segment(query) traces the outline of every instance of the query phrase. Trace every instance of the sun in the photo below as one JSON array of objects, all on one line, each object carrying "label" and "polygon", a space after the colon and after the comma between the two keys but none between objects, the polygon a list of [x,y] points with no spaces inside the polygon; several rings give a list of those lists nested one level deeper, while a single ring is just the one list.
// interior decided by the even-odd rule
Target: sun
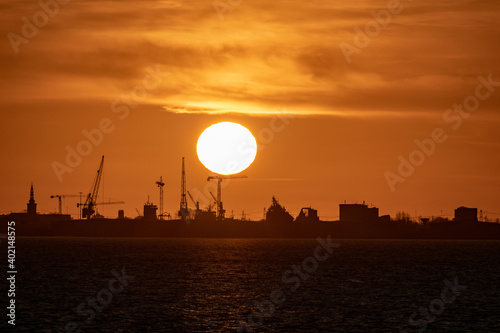
[{"label": "sun", "polygon": [[256,140],[250,131],[242,125],[231,122],[220,122],[205,129],[198,139],[197,146],[197,152],[199,160],[206,168],[215,173],[225,175],[229,175],[238,173],[249,167],[255,159],[257,152],[257,144]]}]

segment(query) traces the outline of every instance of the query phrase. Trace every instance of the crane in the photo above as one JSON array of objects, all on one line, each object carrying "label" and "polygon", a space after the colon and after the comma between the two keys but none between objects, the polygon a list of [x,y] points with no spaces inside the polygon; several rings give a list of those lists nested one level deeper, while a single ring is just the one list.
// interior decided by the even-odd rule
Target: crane
[{"label": "crane", "polygon": [[[106,202],[101,202],[95,203],[95,206],[100,205],[106,205],[121,204],[125,204],[125,202],[123,201],[113,201],[115,202],[109,201],[104,201]],[[96,208],[96,217],[99,214]],[[102,217],[102,215],[98,216],[101,217]]]},{"label": "crane", "polygon": [[213,193],[211,191],[209,192],[212,197],[214,201],[213,200],[213,204],[209,204],[209,210],[213,209],[211,208],[213,207],[217,207],[217,200]]},{"label": "crane", "polygon": [[213,193],[211,191],[209,192],[213,199],[215,204],[217,204],[217,200]]},{"label": "crane", "polygon": [[62,214],[62,199],[68,197],[79,197],[79,195],[51,195],[50,198],[58,198],[59,204],[59,214]]},{"label": "crane", "polygon": [[189,196],[191,200],[195,206],[196,207],[195,216],[197,216],[198,215],[200,211],[199,206],[199,201],[195,201],[193,197],[189,191],[187,191],[187,193]]},{"label": "crane", "polygon": [[162,219],[163,219],[164,214],[163,213],[163,188],[165,184],[162,179],[162,176],[160,176],[160,180],[155,182],[159,188],[160,194],[160,211],[159,218]]},{"label": "crane", "polygon": [[221,198],[221,184],[223,179],[232,179],[245,178],[249,178],[245,175],[217,175],[213,176],[208,176],[207,181],[213,180],[217,180],[217,194],[216,203],[217,219],[221,220],[224,219],[224,214],[225,212],[223,208],[223,204]]},{"label": "crane", "polygon": [[102,156],[101,162],[92,186],[90,191],[87,196],[86,200],[84,204],[78,203],[77,207],[83,206],[82,213],[82,218],[90,219],[96,212],[95,207],[97,205],[120,204],[126,203],[122,201],[110,202],[112,201],[102,202],[97,203],[97,199],[99,187],[102,177],[103,168],[104,160],[104,156]]},{"label": "crane", "polygon": [[178,214],[178,216],[182,218],[182,221],[186,219],[188,215],[188,210],[186,194],[186,179],[185,166],[184,157],[182,157],[182,162],[181,183],[181,195],[180,208]]},{"label": "crane", "polygon": [[125,202],[123,201],[113,201],[115,202],[110,201],[107,201],[103,202],[99,202],[94,204],[97,205],[101,205],[116,204],[125,204]]},{"label": "crane", "polygon": [[82,217],[85,218],[90,219],[95,212],[94,206],[95,207],[100,183],[102,176],[103,166],[104,160],[104,156],[102,156],[101,162],[92,186],[90,191],[87,196],[86,200],[84,204],[78,204],[78,208],[81,205],[83,206],[82,213]]}]

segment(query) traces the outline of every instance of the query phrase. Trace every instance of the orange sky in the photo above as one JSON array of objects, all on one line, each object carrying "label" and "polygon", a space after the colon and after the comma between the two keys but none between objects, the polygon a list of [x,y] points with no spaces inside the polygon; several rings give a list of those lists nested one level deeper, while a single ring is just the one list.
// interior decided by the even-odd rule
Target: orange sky
[{"label": "orange sky", "polygon": [[[165,181],[165,209],[172,213],[179,209],[181,157],[185,155],[189,190],[203,192],[209,173],[196,158],[196,139],[207,126],[220,121],[235,121],[252,130],[260,147],[255,163],[244,172],[250,178],[232,181],[222,192],[226,211],[240,215],[243,208],[250,218],[259,219],[274,193],[295,217],[302,206],[315,206],[324,220],[338,218],[338,203],[367,201],[380,208],[380,213],[394,215],[398,209],[421,215],[453,214],[453,208],[463,205],[499,213],[500,86],[481,90],[491,94],[456,129],[442,117],[448,110],[476,93],[479,75],[500,83],[499,2],[495,0],[471,1],[401,1],[398,13],[390,14],[390,21],[347,61],[340,44],[355,45],[356,27],[364,31],[366,24],[374,20],[371,12],[387,11],[388,1],[243,1],[221,19],[210,1],[71,1],[61,4],[45,26],[37,1],[7,1],[3,6],[1,62],[1,116],[0,213],[25,210],[32,179],[40,212],[56,211],[57,203],[50,195],[88,192],[101,158],[105,154],[104,189],[106,198],[125,201],[126,205],[104,207],[103,214],[116,217],[119,207],[133,218],[149,196],[157,204],[159,191],[154,183],[162,175]],[[408,178],[391,188],[386,179],[386,172],[397,173],[400,155],[406,158],[418,147],[414,141],[428,139],[435,128],[442,128],[447,138]],[[112,128],[82,161],[59,181],[52,163],[65,163],[67,145],[75,149],[85,137],[82,131],[96,129],[105,118]],[[34,17],[39,20],[38,32],[27,35],[23,17],[32,22]],[[66,199],[65,205],[76,216],[76,199]],[[287,116],[282,126],[276,115]]]}]

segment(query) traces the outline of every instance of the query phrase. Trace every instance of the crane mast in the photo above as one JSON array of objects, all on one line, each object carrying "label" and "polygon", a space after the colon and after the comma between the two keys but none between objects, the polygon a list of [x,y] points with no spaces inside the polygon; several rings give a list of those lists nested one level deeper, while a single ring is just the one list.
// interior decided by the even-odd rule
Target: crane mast
[{"label": "crane mast", "polygon": [[59,204],[59,214],[62,214],[62,195],[51,195],[51,198],[58,198]]}]

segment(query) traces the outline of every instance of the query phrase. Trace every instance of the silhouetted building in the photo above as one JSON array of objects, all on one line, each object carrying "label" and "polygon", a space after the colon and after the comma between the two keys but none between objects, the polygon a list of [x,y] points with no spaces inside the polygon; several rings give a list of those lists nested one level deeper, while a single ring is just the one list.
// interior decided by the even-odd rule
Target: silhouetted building
[{"label": "silhouetted building", "polygon": [[195,218],[197,221],[210,222],[216,221],[216,213],[215,211],[207,210],[198,210],[197,214],[195,214]]},{"label": "silhouetted building", "polygon": [[355,223],[376,222],[378,219],[379,210],[375,207],[369,207],[363,203],[364,204],[339,204],[339,216],[340,222],[351,223]]},{"label": "silhouetted building", "polygon": [[469,208],[462,206],[456,209],[455,210],[455,222],[478,222],[477,213],[477,208]]},{"label": "silhouetted building", "polygon": [[379,222],[384,223],[390,223],[391,219],[390,215],[383,215],[378,218],[378,220]]},{"label": "silhouetted building", "polygon": [[317,212],[317,210],[313,209],[310,207],[304,207],[306,208],[302,208],[300,212],[295,221],[300,223],[307,222],[319,222],[319,218]]},{"label": "silhouetted building", "polygon": [[71,216],[68,214],[37,214],[37,204],[34,198],[34,191],[33,184],[31,184],[29,201],[27,204],[27,211],[22,213],[11,213],[7,215],[3,215],[2,218],[7,219],[10,221],[15,221],[17,230],[24,234],[29,234],[33,232],[37,232],[41,230],[48,230],[52,227],[52,223],[56,221],[66,222],[71,220]]},{"label": "silhouetted building", "polygon": [[118,210],[118,217],[119,219],[123,219],[125,218],[124,211],[125,210]]},{"label": "silhouetted building", "polygon": [[431,218],[420,218],[421,221],[423,226],[426,226],[430,219]]},{"label": "silhouetted building", "polygon": [[158,207],[149,201],[149,198],[148,201],[144,206],[143,211],[143,219],[146,220],[155,220],[157,219],[157,215],[156,215],[158,208]]},{"label": "silhouetted building", "polygon": [[35,202],[34,198],[34,194],[33,183],[31,183],[30,196],[29,202],[27,204],[27,213],[31,215],[36,215],[36,209],[37,205]]},{"label": "silhouetted building", "polygon": [[266,222],[279,223],[286,223],[293,222],[293,218],[291,214],[285,210],[285,207],[281,206],[276,198],[273,195],[272,199],[272,203],[266,213]]}]

